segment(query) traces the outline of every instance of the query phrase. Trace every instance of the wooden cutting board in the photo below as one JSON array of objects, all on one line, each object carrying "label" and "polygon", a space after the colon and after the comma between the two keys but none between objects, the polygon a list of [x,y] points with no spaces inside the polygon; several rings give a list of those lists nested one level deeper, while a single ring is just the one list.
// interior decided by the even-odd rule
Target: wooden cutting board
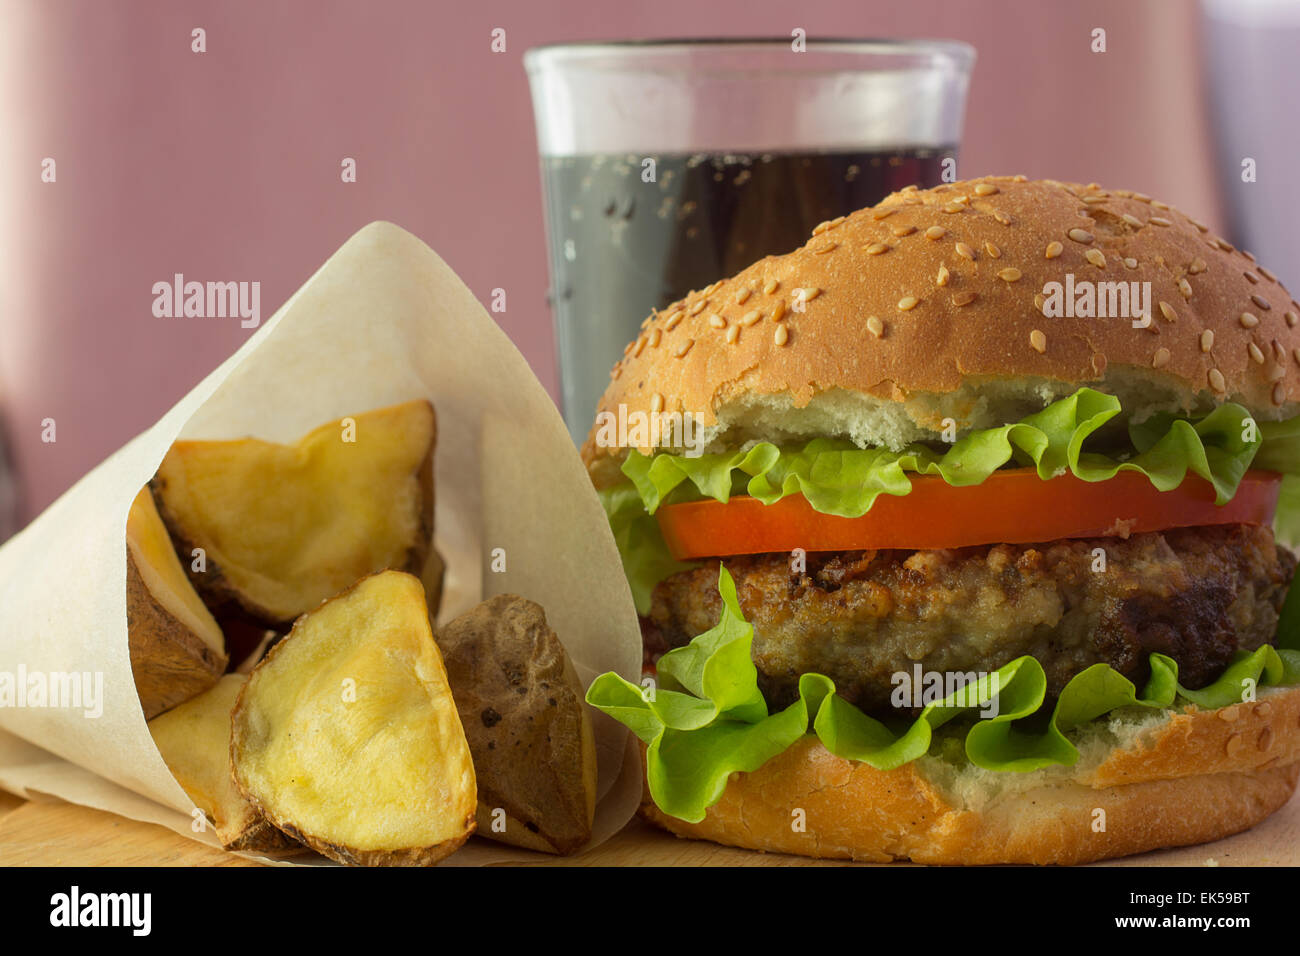
[{"label": "wooden cutting board", "polygon": [[[162,827],[71,804],[27,802],[0,790],[0,867],[27,866],[256,866],[261,865],[188,839]],[[763,854],[675,838],[637,819],[606,843],[577,859],[538,859],[537,866],[780,866],[843,865],[842,861],[817,861],[778,854]],[[1300,866],[1300,798],[1299,794],[1287,806],[1253,830],[1210,845],[1155,852],[1117,862],[1121,865],[1259,865]]]},{"label": "wooden cutting board", "polygon": [[[259,866],[260,864],[187,839],[163,827],[72,804],[27,802],[0,791],[0,867],[29,866]],[[760,854],[693,841],[679,840],[636,820],[614,838],[577,860],[548,860],[540,857],[535,865],[630,866],[679,866],[836,865],[837,861],[816,861],[776,854]]]}]

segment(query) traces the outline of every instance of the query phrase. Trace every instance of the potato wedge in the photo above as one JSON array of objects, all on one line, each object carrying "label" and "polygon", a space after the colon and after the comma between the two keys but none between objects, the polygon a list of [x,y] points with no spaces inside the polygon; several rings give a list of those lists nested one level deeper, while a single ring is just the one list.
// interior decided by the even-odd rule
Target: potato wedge
[{"label": "potato wedge", "polygon": [[189,582],[147,487],[133,499],[126,524],[128,641],[134,679],[146,720],[200,693],[214,685],[226,668],[227,658],[222,631]]},{"label": "potato wedge", "polygon": [[234,709],[231,750],[236,782],[242,793],[278,827],[331,859],[353,865],[428,865],[452,853],[473,833],[476,798],[475,771],[431,628],[420,580],[404,572],[386,571],[368,577],[298,620],[288,636],[276,644],[252,673]]},{"label": "potato wedge", "polygon": [[488,600],[450,622],[436,634],[474,761],[479,790],[478,835],[543,852],[568,854],[584,846],[591,837],[596,791],[596,760],[594,738],[583,689],[570,660],[539,604],[507,593]]},{"label": "potato wedge", "polygon": [[211,689],[151,720],[148,727],[166,764],[180,785],[213,825],[218,838],[227,850],[276,853],[303,847],[271,824],[241,794],[234,783],[230,759],[231,715],[236,700],[247,679],[245,675],[231,674],[225,676]]},{"label": "potato wedge", "polygon": [[196,547],[204,549],[205,569],[190,576],[211,608],[233,600],[263,625],[288,623],[368,574],[390,568],[421,574],[431,545],[434,494],[432,460],[436,434],[435,412],[429,401],[419,400],[360,414],[320,426],[291,446],[250,439],[227,441],[178,441],[171,447],[152,482],[154,496],[179,553],[188,557]]}]

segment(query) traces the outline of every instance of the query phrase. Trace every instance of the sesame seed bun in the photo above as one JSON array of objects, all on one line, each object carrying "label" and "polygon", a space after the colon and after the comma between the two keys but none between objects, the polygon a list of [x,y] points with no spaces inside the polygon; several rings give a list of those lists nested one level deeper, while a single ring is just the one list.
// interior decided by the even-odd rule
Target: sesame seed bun
[{"label": "sesame seed bun", "polygon": [[752,773],[733,775],[720,801],[695,825],[665,815],[646,799],[641,815],[677,835],[747,848],[809,856],[879,862],[903,860],[932,864],[1074,864],[1211,841],[1251,828],[1291,799],[1300,771],[1300,688],[1263,690],[1257,701],[1215,710],[1194,709],[1127,723],[1117,719],[1095,728],[1092,739],[1080,742],[1081,758],[1074,767],[1055,767],[1025,774],[989,772],[972,767],[959,770],[928,756],[888,772],[835,757],[810,735]]},{"label": "sesame seed bun", "polygon": [[[1134,192],[1017,177],[991,177],[893,194],[876,206],[819,226],[808,244],[790,254],[765,259],[652,315],[613,372],[599,412],[687,412],[703,427],[709,451],[733,448],[748,440],[796,441],[825,435],[894,448],[939,436],[944,418],[953,417],[960,431],[1003,425],[1087,384],[1119,396],[1127,414],[1166,410],[1199,415],[1228,400],[1244,404],[1261,422],[1291,417],[1300,403],[1300,306],[1270,272],[1178,210]],[[1135,329],[1130,318],[1047,318],[1035,302],[1048,282],[1064,282],[1067,272],[1078,282],[1150,282],[1149,327]],[[598,446],[594,427],[582,451],[599,487],[611,480],[625,449]]]}]

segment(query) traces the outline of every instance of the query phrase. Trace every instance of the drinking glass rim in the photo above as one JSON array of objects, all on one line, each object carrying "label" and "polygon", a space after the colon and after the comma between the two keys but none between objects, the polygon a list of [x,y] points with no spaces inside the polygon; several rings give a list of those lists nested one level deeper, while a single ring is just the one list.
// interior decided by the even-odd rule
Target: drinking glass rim
[{"label": "drinking glass rim", "polygon": [[[644,55],[635,59],[651,62],[660,54],[682,53],[701,48],[770,50],[790,47],[790,38],[774,37],[713,37],[709,38],[661,38],[576,41],[542,45],[525,50],[523,58],[525,68],[529,73],[560,63],[573,63],[619,53],[638,52]],[[949,59],[959,66],[969,69],[976,57],[976,50],[971,44],[958,40],[922,38],[858,38],[831,37],[806,39],[808,51],[872,55],[884,58],[929,56]],[[816,67],[799,67],[798,72],[811,73],[820,72]]]}]

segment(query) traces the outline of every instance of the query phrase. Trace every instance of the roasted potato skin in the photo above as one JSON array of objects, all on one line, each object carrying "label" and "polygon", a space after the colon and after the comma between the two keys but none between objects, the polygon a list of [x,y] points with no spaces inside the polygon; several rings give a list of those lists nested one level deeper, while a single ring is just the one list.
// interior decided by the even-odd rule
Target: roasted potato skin
[{"label": "roasted potato skin", "polygon": [[456,839],[445,841],[434,846],[410,850],[376,850],[364,851],[335,844],[302,832],[291,824],[281,822],[280,826],[286,834],[320,854],[343,865],[363,867],[425,867],[434,865],[452,854],[462,846],[475,831],[475,818],[471,816],[466,819],[464,834]]},{"label": "roasted potato skin", "polygon": [[132,555],[128,548],[126,593],[129,648],[133,675],[146,721],[155,716],[207,690],[219,680],[227,665],[227,657],[212,648],[163,607],[148,590]]},{"label": "roasted potato skin", "polygon": [[[479,789],[479,835],[545,852],[570,855],[591,839],[595,784],[594,741],[581,685],[557,635],[548,625],[543,607],[518,595],[504,594],[491,598],[447,624],[436,635],[474,761]],[[506,833],[493,832],[489,824],[494,808],[504,809],[508,825]]]}]

